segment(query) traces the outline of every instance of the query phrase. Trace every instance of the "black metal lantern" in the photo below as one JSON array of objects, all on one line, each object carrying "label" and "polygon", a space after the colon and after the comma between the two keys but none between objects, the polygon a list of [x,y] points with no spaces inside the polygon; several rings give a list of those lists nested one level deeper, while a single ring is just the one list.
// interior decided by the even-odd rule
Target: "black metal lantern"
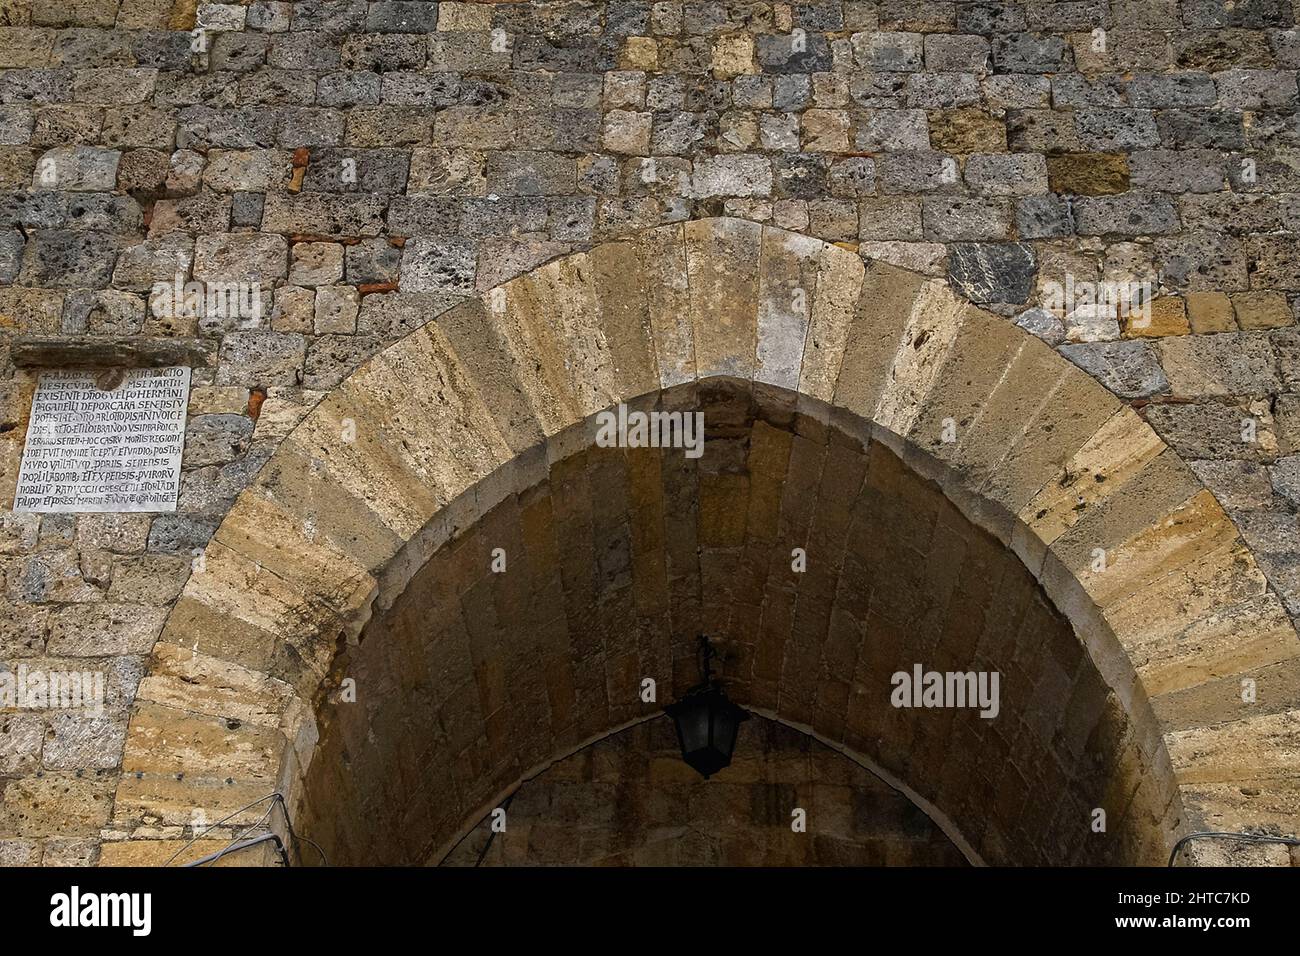
[{"label": "black metal lantern", "polygon": [[699,636],[702,682],[690,689],[680,701],[666,706],[664,710],[674,722],[684,761],[707,778],[730,764],[740,723],[750,718],[748,713],[728,699],[720,681],[713,677],[710,662],[716,653],[705,636]]}]

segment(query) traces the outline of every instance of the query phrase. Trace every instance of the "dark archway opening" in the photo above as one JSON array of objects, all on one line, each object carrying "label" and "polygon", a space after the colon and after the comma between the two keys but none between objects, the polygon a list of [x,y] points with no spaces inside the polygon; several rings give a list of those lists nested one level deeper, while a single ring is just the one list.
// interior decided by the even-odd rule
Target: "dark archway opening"
[{"label": "dark archway opening", "polygon": [[[671,722],[659,716],[589,745],[522,784],[508,800],[508,827],[494,833],[490,814],[442,860],[444,866],[612,865],[619,866],[797,866],[966,865],[963,854],[916,804],[846,755],[801,732],[766,718],[757,717],[741,727],[739,754],[731,765],[706,781],[681,762]],[[804,811],[812,835],[796,830],[795,811]]]},{"label": "dark archway opening", "polygon": [[[1072,630],[1013,552],[968,521],[934,484],[913,474],[893,452],[795,411],[794,397],[719,378],[649,397],[645,408],[703,410],[708,441],[699,459],[675,449],[595,447],[588,433],[554,442],[546,479],[507,499],[444,546],[336,661],[334,684],[350,677],[367,692],[354,703],[320,700],[321,743],[307,774],[300,825],[337,864],[440,862],[507,794],[593,742],[644,720],[695,682],[695,635],[708,632],[727,653],[723,672],[734,700],[839,749],[901,790],[972,860],[1014,864],[1158,863],[1163,855],[1171,783],[1145,764],[1127,716]],[[984,718],[977,707],[893,707],[891,676],[919,666],[926,671],[999,674],[998,715]],[[646,677],[657,681],[657,703],[640,699]],[[814,816],[805,838],[828,837]],[[505,571],[492,570],[497,548],[504,549]]]}]

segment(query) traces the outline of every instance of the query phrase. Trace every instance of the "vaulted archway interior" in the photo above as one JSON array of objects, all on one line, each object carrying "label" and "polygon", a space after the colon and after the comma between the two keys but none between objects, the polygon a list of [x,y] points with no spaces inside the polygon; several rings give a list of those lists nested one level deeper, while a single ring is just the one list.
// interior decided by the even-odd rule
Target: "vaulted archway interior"
[{"label": "vaulted archway interior", "polygon": [[[1137,733],[1068,623],[1010,548],[970,523],[933,483],[916,475],[890,449],[796,411],[793,396],[718,377],[649,396],[632,409],[702,412],[706,436],[698,458],[679,448],[599,447],[584,422],[538,483],[508,497],[446,543],[335,661],[331,685],[352,679],[361,692],[357,702],[320,702],[320,741],[306,776],[299,826],[337,863],[416,863],[441,860],[489,810],[550,764],[615,731],[653,716],[696,681],[695,637],[707,632],[724,652],[723,672],[734,700],[817,737],[901,787],[973,859],[996,864],[1157,863],[1165,856],[1180,810],[1172,776],[1143,755]],[[975,707],[895,707],[892,674],[926,671],[999,674],[996,712]],[[807,840],[832,838],[837,816],[808,806]],[[658,703],[641,699],[647,677],[657,684]],[[1094,828],[1095,809],[1106,811],[1105,830]]]}]

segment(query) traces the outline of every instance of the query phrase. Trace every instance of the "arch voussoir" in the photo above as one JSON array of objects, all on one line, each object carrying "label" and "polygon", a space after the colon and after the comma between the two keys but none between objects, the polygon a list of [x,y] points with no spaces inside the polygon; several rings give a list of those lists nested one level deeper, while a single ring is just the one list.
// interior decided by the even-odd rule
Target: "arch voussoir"
[{"label": "arch voussoir", "polygon": [[684,230],[690,315],[695,357],[694,379],[722,376],[747,381],[754,380],[757,357],[759,267],[763,227],[743,220],[717,219],[687,222]]}]

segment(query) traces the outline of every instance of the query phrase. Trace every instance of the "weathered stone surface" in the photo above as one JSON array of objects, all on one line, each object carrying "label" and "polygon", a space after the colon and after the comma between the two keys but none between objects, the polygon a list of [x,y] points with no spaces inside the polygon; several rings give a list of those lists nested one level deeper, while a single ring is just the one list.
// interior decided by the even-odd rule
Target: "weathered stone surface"
[{"label": "weathered stone surface", "polygon": [[284,240],[277,236],[256,236],[252,237],[232,236],[203,236],[195,243],[193,275],[198,280],[208,282],[250,282],[259,284],[286,277],[288,249]]},{"label": "weathered stone surface", "polygon": [[27,240],[18,281],[24,285],[64,288],[92,286],[102,288],[107,286],[113,273],[118,243],[115,237],[103,233],[54,230],[42,230]]},{"label": "weathered stone surface", "polygon": [[965,164],[964,173],[967,183],[979,192],[989,195],[1010,195],[1014,196],[1031,195],[1047,192],[1049,165],[1042,156],[1035,154],[1012,154],[990,153],[969,156]]},{"label": "weathered stone surface", "polygon": [[685,231],[685,246],[691,319],[693,330],[696,375],[729,375],[749,380],[754,374],[756,357],[758,296],[758,251],[762,230],[751,224],[725,220],[715,223],[687,224]]},{"label": "weathered stone surface", "polygon": [[[234,808],[266,792],[271,776],[181,782],[160,771],[120,782],[107,760],[161,619],[172,611],[175,643],[277,674],[303,694],[284,724],[297,760],[312,754],[311,700],[370,584],[331,594],[309,559],[314,529],[370,572],[398,553],[410,574],[443,542],[516,494],[532,550],[558,556],[532,584],[495,576],[465,595],[473,660],[504,660],[490,628],[538,608],[594,607],[569,653],[517,699],[543,694],[560,717],[553,737],[503,703],[504,678],[429,677],[491,712],[475,731],[428,706],[454,741],[457,780],[490,780],[486,766],[536,765],[636,714],[628,675],[670,672],[691,656],[649,620],[674,603],[676,630],[738,635],[737,681],[797,722],[871,751],[986,753],[996,735],[873,708],[848,680],[816,683],[809,674],[860,674],[853,634],[944,617],[940,579],[965,599],[950,628],[1037,602],[978,598],[955,556],[936,564],[925,588],[891,577],[958,533],[935,509],[867,535],[845,507],[862,472],[840,446],[868,440],[872,411],[932,442],[951,416],[957,440],[899,452],[1066,592],[1049,595],[1081,635],[1105,632],[1038,536],[1006,510],[1055,486],[1047,465],[1096,467],[1050,500],[1042,529],[1138,511],[1113,494],[1092,429],[1107,400],[1050,348],[1139,409],[1231,513],[1247,539],[1186,562],[1106,608],[1123,648],[1088,647],[1123,707],[1140,691],[1118,655],[1161,681],[1154,712],[1179,734],[1252,720],[1233,684],[1250,675],[1278,708],[1294,675],[1271,617],[1209,610],[1253,606],[1265,576],[1283,608],[1300,614],[1293,459],[1300,450],[1296,134],[1296,12],[1285,0],[1028,3],[595,4],[523,5],[344,1],[209,3],[0,0],[0,266],[0,494],[13,485],[39,368],[183,363],[195,367],[181,499],[175,515],[0,517],[0,578],[5,606],[0,657],[100,657],[123,684],[106,724],[48,724],[0,778],[0,858],[39,863],[108,860],[154,860],[130,834],[176,836],[195,806]],[[1061,751],[995,783],[950,766],[926,776],[927,796],[947,812],[1017,803],[1027,793],[1098,792],[1166,823],[1126,842],[1123,859],[1157,859],[1171,826],[1289,824],[1286,787],[1220,780],[1215,748],[1178,804],[1155,726],[1140,726],[1111,780],[1060,781]],[[590,435],[577,420],[619,399],[644,403],[703,374],[731,373],[755,385],[715,410],[705,464],[667,479],[634,454],[567,468],[559,501],[529,501],[525,490]],[[1068,686],[1069,657],[1025,652],[1034,674],[1008,669],[1008,695],[1073,702],[1067,713],[1029,711],[1018,722],[1080,753],[1102,704]],[[270,531],[230,525],[230,542],[282,540],[267,559],[310,593],[285,585],[248,555],[216,557],[212,579],[189,564],[261,469]],[[883,622],[879,607],[835,611],[827,568],[853,568],[854,541],[871,537],[878,551],[908,537],[866,592],[914,594],[912,618]],[[152,290],[175,281],[256,283],[264,309],[242,320],[164,314]],[[1042,292],[1065,278],[1150,283],[1150,320],[1076,303],[1049,313]],[[1163,459],[1120,484],[1139,503],[1183,487],[1189,473]],[[763,574],[785,566],[786,537],[809,539],[813,576],[767,588]],[[636,581],[635,619],[564,590]],[[433,350],[432,330],[446,335],[446,360],[379,358],[404,335]],[[772,416],[755,451],[730,431],[749,402]],[[540,613],[509,633],[561,647],[573,636]],[[1025,821],[1065,858],[1070,829],[1030,806]],[[968,334],[950,293],[988,305],[987,340]],[[979,824],[978,852],[995,861],[1026,840]],[[1108,418],[1119,473],[1149,448]],[[78,772],[117,792],[118,816],[106,823]],[[346,419],[373,429],[362,456],[340,447]],[[673,396],[681,409],[712,400],[717,381]],[[480,431],[522,458],[467,451]],[[216,665],[191,674],[206,690],[231,678]],[[410,748],[415,737],[383,725],[372,736]],[[426,785],[412,815],[444,813]],[[874,472],[883,503],[905,485]],[[188,31],[202,21],[208,49],[196,55]],[[448,376],[437,401],[414,384]],[[1272,637],[1224,650],[1255,626]],[[437,421],[443,449],[412,423]],[[395,571],[376,609],[402,592]],[[312,412],[339,385],[349,397]],[[750,222],[701,225],[721,213]]]},{"label": "weathered stone surface", "polygon": [[1061,347],[1061,354],[1094,376],[1105,386],[1122,398],[1139,398],[1153,395],[1168,390],[1169,383],[1152,348],[1146,343],[1134,342],[1107,342],[1072,344]]},{"label": "weathered stone surface", "polygon": [[1245,330],[1284,328],[1295,324],[1296,318],[1287,302],[1286,294],[1277,292],[1258,292],[1254,293],[1239,293],[1231,298],[1238,327]]},{"label": "weathered stone surface", "polygon": [[897,435],[907,435],[934,387],[945,359],[951,349],[957,347],[956,338],[971,310],[968,303],[956,297],[941,282],[931,281],[922,286],[908,311],[879,401],[871,414],[872,419]]},{"label": "weathered stone surface", "polygon": [[706,198],[722,196],[743,196],[768,195],[772,186],[772,167],[766,158],[759,156],[733,155],[696,163],[691,181],[690,195],[695,198]]},{"label": "weathered stone surface", "polygon": [[1256,407],[1243,403],[1214,403],[1200,404],[1168,404],[1154,405],[1145,410],[1146,417],[1171,446],[1188,459],[1266,460],[1276,454],[1277,444],[1266,404]]},{"label": "weathered stone surface", "polygon": [[34,188],[79,191],[112,190],[116,184],[118,165],[121,154],[117,151],[80,146],[76,147],[61,147],[45,152],[37,162],[36,173],[32,184]]},{"label": "weathered stone surface", "polygon": [[465,294],[473,290],[474,257],[472,247],[461,240],[417,237],[406,244],[402,255],[401,276],[402,290],[408,292],[449,292]]},{"label": "weathered stone surface", "polygon": [[301,335],[264,331],[229,333],[224,340],[219,358],[216,380],[218,384],[229,385],[240,384],[250,386],[290,385],[298,383],[306,346]]},{"label": "weathered stone surface", "polygon": [[1237,240],[1212,233],[1188,232],[1179,237],[1156,240],[1156,261],[1162,280],[1171,287],[1190,292],[1246,289],[1248,281],[1247,259]]},{"label": "weathered stone surface", "polygon": [[870,262],[855,304],[853,319],[844,340],[843,353],[833,395],[834,404],[865,416],[876,408],[900,342],[917,298],[926,286],[924,277],[878,262]]},{"label": "weathered stone surface", "polygon": [[1232,303],[1228,296],[1221,292],[1190,292],[1185,298],[1189,323],[1192,331],[1199,334],[1232,331],[1236,328]]},{"label": "weathered stone surface", "polygon": [[1016,208],[1016,227],[1022,239],[1057,238],[1067,236],[1073,232],[1073,222],[1068,203],[1057,197],[1049,195],[1027,197],[1019,201]]},{"label": "weathered stone surface", "polygon": [[1036,268],[1036,261],[1031,247],[1022,243],[957,243],[952,246],[949,259],[949,278],[959,290],[973,301],[980,303],[1024,303],[1028,298]]},{"label": "weathered stone surface", "polygon": [[1065,327],[1059,318],[1053,313],[1047,310],[1039,308],[1032,308],[1015,317],[1015,324],[1041,339],[1048,345],[1053,346],[1061,344],[1066,338]]},{"label": "weathered stone surface", "polygon": [[344,247],[336,243],[305,242],[296,244],[291,248],[291,263],[288,278],[290,282],[300,286],[321,286],[337,282],[343,278]]},{"label": "weathered stone surface", "polygon": [[1116,197],[1080,197],[1071,204],[1079,235],[1105,235],[1112,234],[1128,236],[1156,235],[1178,231],[1179,223],[1176,211],[1168,198],[1151,194],[1126,193]]},{"label": "weathered stone surface", "polygon": [[1156,347],[1162,367],[1169,381],[1171,394],[1175,397],[1235,396],[1276,392],[1278,385],[1275,369],[1275,356],[1267,337],[1260,333],[1238,333],[1212,336],[1188,336],[1162,340]]},{"label": "weathered stone surface", "polygon": [[1081,152],[1048,157],[1048,177],[1053,193],[1066,193],[1083,196],[1098,196],[1122,193],[1128,189],[1128,161],[1123,153],[1093,153]]}]

